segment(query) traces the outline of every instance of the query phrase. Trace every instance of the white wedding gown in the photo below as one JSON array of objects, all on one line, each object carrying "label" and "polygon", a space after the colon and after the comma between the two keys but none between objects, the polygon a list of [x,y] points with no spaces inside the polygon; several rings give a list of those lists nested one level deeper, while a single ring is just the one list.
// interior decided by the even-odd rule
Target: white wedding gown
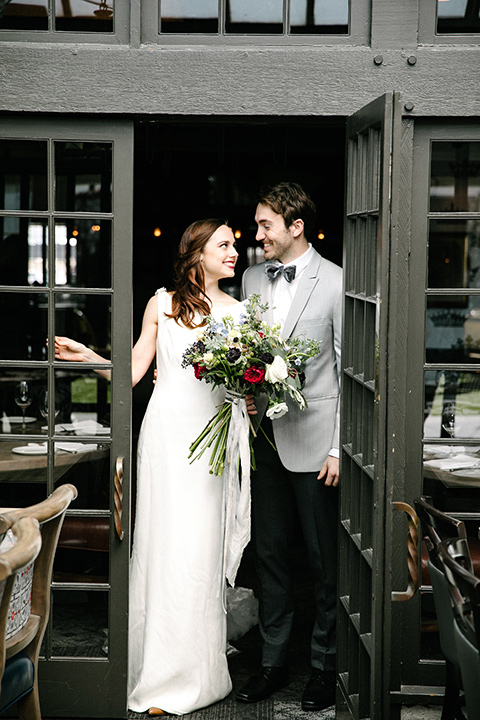
[{"label": "white wedding gown", "polygon": [[[209,451],[191,464],[188,458],[189,447],[224,400],[224,390],[195,379],[192,367],[181,368],[183,350],[197,339],[197,331],[187,329],[162,314],[171,310],[171,298],[163,288],[158,292],[157,381],[142,424],[138,447],[138,483],[135,527],[130,582],[128,708],[141,713],[153,706],[173,714],[185,714],[223,699],[232,688],[226,657],[226,616],[223,606],[224,582],[223,578],[224,512],[223,479],[208,473]],[[239,316],[243,305],[229,305],[215,314]]]}]

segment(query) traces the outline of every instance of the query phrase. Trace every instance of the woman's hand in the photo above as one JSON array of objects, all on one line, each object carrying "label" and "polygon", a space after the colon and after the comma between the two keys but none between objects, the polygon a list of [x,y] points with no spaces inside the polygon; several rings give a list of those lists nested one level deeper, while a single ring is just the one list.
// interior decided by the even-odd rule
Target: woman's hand
[{"label": "woman's hand", "polygon": [[89,360],[88,355],[88,348],[83,344],[67,337],[55,336],[55,359],[60,360],[79,362],[85,362]]}]

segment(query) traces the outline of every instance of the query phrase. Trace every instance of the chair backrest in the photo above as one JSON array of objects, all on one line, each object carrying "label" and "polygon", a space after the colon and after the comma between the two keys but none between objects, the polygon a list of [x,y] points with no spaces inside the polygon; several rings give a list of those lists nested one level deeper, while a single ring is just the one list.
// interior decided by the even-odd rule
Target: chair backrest
[{"label": "chair backrest", "polygon": [[444,568],[445,575],[448,581],[454,615],[454,633],[458,660],[460,667],[467,711],[469,718],[479,717],[480,703],[480,580],[466,566],[471,566],[468,544],[464,538],[444,540],[437,548],[437,555]]},{"label": "chair backrest", "polygon": [[438,623],[440,646],[444,655],[454,666],[458,667],[458,662],[454,631],[454,617],[449,588],[443,565],[439,561],[437,555],[437,549],[442,540],[453,538],[466,538],[466,531],[464,523],[446,514],[434,507],[429,497],[419,497],[414,501],[415,509],[420,520],[424,541],[429,553],[428,568],[433,591],[435,607]]},{"label": "chair backrest", "polygon": [[463,522],[435,508],[430,497],[424,496],[416,498],[414,502],[416,512],[421,522],[423,537],[429,537],[434,547],[441,541],[446,539],[459,537],[466,538],[467,536],[465,526]]},{"label": "chair backrest", "polygon": [[[24,570],[30,568],[40,552],[42,543],[38,520],[31,518],[21,518],[11,526],[12,543],[8,536],[0,547],[0,681],[3,675],[6,656],[7,625],[11,611],[11,599],[20,576]],[[9,548],[4,550],[5,546]]]},{"label": "chair backrest", "polygon": [[31,594],[31,615],[36,617],[37,628],[35,633],[31,633],[30,646],[25,650],[33,662],[37,662],[41,644],[49,616],[50,600],[50,586],[55,552],[65,513],[73,499],[77,497],[77,490],[73,485],[65,484],[56,489],[47,499],[33,506],[3,511],[0,517],[0,523],[11,527],[19,520],[23,518],[31,518],[38,521],[41,527],[42,548],[36,561]]}]

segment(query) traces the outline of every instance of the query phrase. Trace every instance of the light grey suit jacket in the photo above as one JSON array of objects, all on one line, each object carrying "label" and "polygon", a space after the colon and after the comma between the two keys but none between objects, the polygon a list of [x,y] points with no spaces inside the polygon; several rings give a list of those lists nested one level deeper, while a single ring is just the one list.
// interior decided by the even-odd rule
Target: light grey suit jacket
[{"label": "light grey suit jacket", "polygon": [[[319,355],[308,360],[305,368],[306,378],[304,393],[309,407],[303,411],[288,399],[289,411],[283,417],[273,420],[275,444],[284,468],[296,472],[314,472],[320,470],[330,450],[339,447],[340,386],[341,368],[340,362],[342,310],[342,269],[321,256],[314,250],[313,258],[301,276],[298,287],[283,330],[285,338],[300,335],[321,341]],[[270,307],[263,318],[272,325],[272,285],[264,271],[264,263],[246,269],[242,281],[242,296],[246,297],[253,293],[259,294],[264,302],[268,302]],[[256,402],[259,420],[265,411],[267,402],[259,398]]]}]

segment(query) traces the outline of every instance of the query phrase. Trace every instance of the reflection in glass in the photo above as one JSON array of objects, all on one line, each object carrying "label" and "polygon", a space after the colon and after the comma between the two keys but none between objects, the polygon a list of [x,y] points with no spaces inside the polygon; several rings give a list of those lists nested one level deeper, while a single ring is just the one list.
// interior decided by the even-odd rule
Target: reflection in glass
[{"label": "reflection in glass", "polygon": [[64,521],[57,548],[54,564],[54,582],[74,582],[107,583],[109,579],[109,517],[90,517],[86,515],[79,516],[67,516]]},{"label": "reflection in glass", "polygon": [[2,11],[0,15],[0,29],[25,30],[48,30],[48,0],[22,0],[22,2],[1,3]]},{"label": "reflection in glass", "polygon": [[431,220],[429,228],[428,263],[428,287],[433,288],[480,288],[480,220],[455,220]]},{"label": "reflection in glass", "polygon": [[349,9],[349,0],[291,0],[290,7],[290,23],[292,33],[303,33],[307,34],[316,33],[330,34],[337,33],[348,33]]},{"label": "reflection in glass", "polygon": [[[18,369],[0,368],[0,430],[2,434],[19,433],[23,435],[41,434],[40,428],[42,419],[39,411],[40,395],[47,385],[47,371],[39,368],[33,369]],[[27,384],[27,395],[29,403],[25,408],[25,423],[24,425],[22,405],[17,402],[17,390],[21,382]],[[32,455],[37,455],[32,449]]]},{"label": "reflection in glass", "polygon": [[108,637],[106,633],[108,626],[108,592],[102,592],[73,590],[54,590],[52,600],[51,647],[52,656],[63,657],[83,657],[108,658]]},{"label": "reflection in glass", "polygon": [[161,32],[166,33],[218,33],[218,0],[161,0],[160,6],[161,10]]},{"label": "reflection in glass", "polygon": [[253,0],[229,0],[227,5],[228,11],[226,17],[226,31],[233,33],[249,33],[278,34],[283,32],[283,0],[265,0],[260,3]]},{"label": "reflection in glass", "polygon": [[480,142],[433,142],[432,147],[431,166],[430,207],[431,212],[475,212],[480,211]]},{"label": "reflection in glass", "polygon": [[46,462],[43,468],[25,471],[20,466],[29,460],[12,452],[12,448],[20,445],[20,443],[0,440],[0,507],[5,508],[17,508],[19,504],[19,498],[22,498],[22,505],[27,506],[39,503],[47,497],[47,475]]},{"label": "reflection in glass", "polygon": [[428,295],[427,300],[426,327],[426,363],[462,363],[477,362],[480,358],[480,297],[473,295],[458,295],[454,296]]},{"label": "reflection in glass", "polygon": [[0,141],[0,209],[11,210],[47,210],[47,142],[34,140],[18,140],[6,139]]},{"label": "reflection in glass", "polygon": [[452,436],[447,427],[447,422],[453,423],[454,433],[454,438],[480,438],[480,372],[448,371],[441,371],[427,370],[425,374],[425,411],[424,438],[448,438]]},{"label": "reflection in glass", "polygon": [[107,220],[66,219],[56,221],[55,228],[55,284],[82,287],[98,287],[105,288],[111,286],[111,221]]},{"label": "reflection in glass", "polygon": [[56,0],[55,9],[55,27],[56,31],[109,33],[113,32],[114,10],[114,0],[96,0],[93,2],[90,0],[69,0],[69,3],[64,0]]},{"label": "reflection in glass", "polygon": [[91,442],[90,440],[66,435],[64,440],[55,441],[55,453],[54,458],[56,486],[67,483],[73,484],[78,489],[78,497],[75,502],[75,509],[102,510],[107,510],[109,506],[109,459],[110,455],[109,446],[102,437],[98,437],[98,442]]},{"label": "reflection in glass", "polygon": [[10,216],[8,217],[0,217],[0,284],[7,285],[46,285],[48,278],[48,224],[46,219],[38,219]]},{"label": "reflection in glass", "polygon": [[56,182],[55,209],[65,211],[100,212],[111,212],[112,203],[111,199],[112,185],[112,143],[78,142],[55,142],[55,166]]},{"label": "reflection in glass", "polygon": [[32,293],[24,294],[16,292],[0,292],[0,336],[2,340],[0,344],[0,360],[47,360],[46,340],[47,334],[47,320],[48,306],[47,295],[43,293]]},{"label": "reflection in glass", "polygon": [[437,32],[440,34],[463,33],[478,33],[480,30],[480,10],[477,2],[465,0],[437,0]]},{"label": "reflection in glass", "polygon": [[111,295],[88,295],[64,292],[56,292],[55,297],[55,335],[71,338],[90,347],[107,360],[111,358]]},{"label": "reflection in glass", "polygon": [[61,405],[62,410],[59,420],[65,429],[77,436],[95,436],[100,441],[110,435],[110,382],[92,370],[87,371],[67,366],[55,372],[55,392],[57,400],[60,395],[62,399]]}]

